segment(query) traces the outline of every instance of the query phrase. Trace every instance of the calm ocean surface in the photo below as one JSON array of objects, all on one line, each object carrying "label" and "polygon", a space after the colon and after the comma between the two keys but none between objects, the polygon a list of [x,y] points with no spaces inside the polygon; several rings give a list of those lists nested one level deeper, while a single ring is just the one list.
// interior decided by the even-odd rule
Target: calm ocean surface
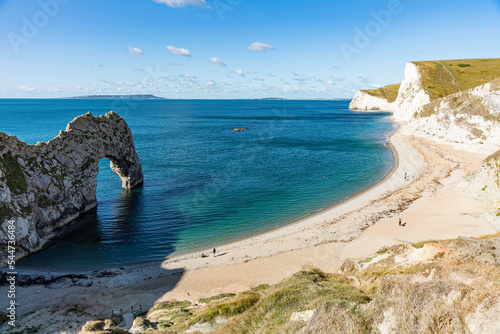
[{"label": "calm ocean surface", "polygon": [[[89,111],[95,116],[113,110],[123,117],[131,128],[145,177],[144,187],[127,192],[121,190],[121,180],[111,170],[107,159],[101,159],[97,190],[98,206],[96,211],[79,218],[80,227],[56,241],[47,249],[19,262],[17,267],[58,270],[71,269],[93,269],[152,260],[160,260],[174,255],[207,248],[280,226],[343,200],[367,188],[385,176],[395,164],[392,154],[385,145],[388,135],[394,131],[395,125],[387,119],[388,113],[360,113],[347,110],[349,101],[160,100],[64,100],[0,99],[0,130],[30,144],[52,139],[75,117]],[[232,128],[247,128],[241,132],[233,132]]]}]

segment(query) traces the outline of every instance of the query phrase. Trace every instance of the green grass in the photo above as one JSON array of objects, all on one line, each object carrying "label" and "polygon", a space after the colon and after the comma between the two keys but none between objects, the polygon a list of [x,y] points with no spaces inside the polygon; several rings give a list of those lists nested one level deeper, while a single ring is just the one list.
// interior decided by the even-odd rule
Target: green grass
[{"label": "green grass", "polygon": [[376,254],[382,254],[386,253],[389,249],[388,247],[383,247],[383,248],[377,251]]},{"label": "green grass", "polygon": [[[148,321],[157,325],[158,329],[149,328],[145,333],[182,333],[196,325],[200,325],[199,330],[205,329],[214,334],[243,333],[309,333],[313,334],[376,333],[387,311],[392,311],[390,332],[405,333],[469,333],[465,318],[482,305],[493,305],[500,291],[500,269],[496,263],[476,262],[475,258],[449,256],[445,252],[429,261],[411,264],[398,262],[395,256],[407,254],[413,250],[407,245],[398,245],[382,249],[380,253],[388,254],[387,258],[349,272],[349,276],[325,273],[315,268],[299,272],[275,285],[265,285],[237,294],[224,294],[204,299],[193,305],[186,301],[180,302],[174,301],[157,303],[148,313]],[[476,242],[462,239],[440,241],[456,251],[468,250],[471,246],[476,254]],[[313,311],[313,316],[307,321],[291,321],[291,314],[303,311]],[[495,248],[493,241],[482,241],[481,252],[494,254]],[[465,283],[459,278],[466,274],[474,283]],[[447,302],[452,291],[456,297],[452,303]],[[419,248],[429,241],[424,241],[414,245]],[[497,233],[487,238],[499,237]],[[219,317],[228,322],[221,323]]]},{"label": "green grass", "polygon": [[295,274],[290,278],[272,286],[266,284],[238,294],[224,294],[209,298],[199,300],[205,306],[193,305],[186,301],[180,302],[174,301],[157,303],[148,313],[148,319],[158,323],[158,328],[164,331],[183,332],[195,324],[208,323],[216,327],[215,321],[219,316],[229,321],[216,329],[211,333],[268,333],[289,332],[303,327],[305,323],[291,323],[290,318],[293,312],[312,310],[333,305],[349,312],[358,305],[368,303],[370,299],[367,294],[352,285],[346,277],[336,274],[327,274],[317,269],[313,268]]},{"label": "green grass", "polygon": [[4,171],[6,179],[6,183],[10,190],[14,193],[20,194],[27,191],[27,185],[25,176],[17,160],[9,153],[3,154],[3,158],[0,158],[0,167]]},{"label": "green grass", "polygon": [[377,89],[369,90],[363,90],[363,92],[365,92],[372,96],[379,97],[386,99],[387,101],[393,103],[396,99],[398,94],[399,88],[401,84],[391,84]]},{"label": "green grass", "polygon": [[152,312],[158,310],[163,310],[163,309],[167,310],[171,310],[176,308],[180,308],[182,309],[191,306],[191,302],[187,301],[178,302],[174,300],[175,301],[157,302],[156,302],[152,308],[151,307],[150,312]]},{"label": "green grass", "polygon": [[220,300],[226,298],[233,297],[236,295],[231,293],[230,293],[226,293],[224,294],[220,294],[222,295],[215,296],[208,298],[203,298],[199,299],[200,304],[201,303],[205,303],[206,304],[212,301]]},{"label": "green grass", "polygon": [[29,205],[25,207],[24,206],[20,206],[22,216],[25,217],[28,215],[30,215],[32,212],[32,207]]},{"label": "green grass", "polygon": [[92,158],[90,159],[81,166],[81,171],[83,172],[93,165],[96,162],[95,159]]},{"label": "green grass", "polygon": [[208,305],[202,313],[193,319],[192,323],[206,322],[210,322],[214,320],[217,316],[234,316],[242,313],[247,310],[260,300],[261,296],[260,294],[252,291],[248,291],[239,294],[228,300],[224,300]]},{"label": "green grass", "polygon": [[4,204],[0,205],[0,222],[1,222],[8,218],[12,217],[13,213],[13,212],[9,205],[7,204]]},{"label": "green grass", "polygon": [[411,244],[417,249],[420,249],[424,247],[426,245],[424,244],[431,243],[435,243],[438,241],[434,240],[425,240],[415,243]]},{"label": "green grass", "polygon": [[451,60],[429,61],[422,61],[412,62],[419,67],[422,78],[422,83],[423,87],[428,93],[432,101],[433,100],[487,83],[500,76],[500,58],[494,58],[490,59],[463,59]]},{"label": "green grass", "polygon": [[175,300],[167,302],[158,302],[148,311],[147,316],[149,320],[159,321],[159,329],[168,329],[177,332],[181,332],[185,330],[189,327],[190,320],[195,316],[194,311],[197,309],[192,307],[190,301],[183,301],[179,302]]},{"label": "green grass", "polygon": [[[325,304],[334,304],[347,309],[369,302],[370,298],[362,291],[352,286],[344,276],[336,274],[326,274],[317,269],[313,269],[306,271],[301,271],[290,278],[276,285],[253,306],[238,317],[234,318],[213,333],[248,333],[252,332],[269,333],[288,332],[289,320],[293,312],[297,312],[316,309]],[[304,324],[294,324],[294,329]]]}]

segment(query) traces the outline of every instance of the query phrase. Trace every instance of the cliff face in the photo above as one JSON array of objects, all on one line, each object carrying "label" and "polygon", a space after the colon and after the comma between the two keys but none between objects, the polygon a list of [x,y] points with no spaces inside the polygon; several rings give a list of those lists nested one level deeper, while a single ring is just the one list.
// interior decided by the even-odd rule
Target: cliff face
[{"label": "cliff face", "polygon": [[407,63],[405,70],[404,78],[401,84],[395,104],[394,116],[397,120],[407,122],[410,120],[419,107],[430,102],[430,98],[427,92],[423,89],[422,82],[422,78],[418,66],[413,63]]},{"label": "cliff face", "polygon": [[465,190],[472,197],[482,202],[487,213],[481,214],[498,230],[500,230],[500,150],[486,158],[481,167],[481,168],[466,177],[465,181],[466,185]]},{"label": "cliff face", "polygon": [[[401,84],[397,89],[397,99],[392,104],[380,90],[358,91],[350,106],[354,110],[394,110],[394,118],[398,121],[408,123],[403,129],[406,134],[428,137],[445,143],[467,145],[468,149],[480,147],[482,151],[492,153],[500,148],[500,77],[500,59],[472,59],[466,60],[411,62],[406,65],[404,78]],[[395,85],[389,85],[392,89],[392,93],[396,92]],[[494,77],[491,82],[486,81]]]},{"label": "cliff face", "polygon": [[395,103],[391,103],[386,99],[382,97],[373,96],[366,92],[361,90],[356,92],[354,99],[350,102],[349,108],[350,110],[371,111],[393,111]]},{"label": "cliff face", "polygon": [[41,248],[62,227],[83,212],[97,205],[96,194],[98,167],[99,160],[105,157],[110,160],[110,167],[122,180],[122,188],[129,189],[139,185],[143,182],[142,168],[135,149],[131,132],[124,120],[114,112],[109,112],[104,116],[94,117],[90,113],[76,118],[54,139],[46,143],[40,142],[35,145],[28,145],[15,137],[0,133],[0,220],[2,232],[0,236],[0,245],[6,249],[9,236],[13,235],[17,246],[16,258],[22,257]]},{"label": "cliff face", "polygon": [[495,79],[489,83],[435,100],[425,105],[418,107],[404,129],[406,133],[430,137],[439,141],[469,145],[481,145],[482,149],[491,152],[497,150],[500,146],[500,79]]}]

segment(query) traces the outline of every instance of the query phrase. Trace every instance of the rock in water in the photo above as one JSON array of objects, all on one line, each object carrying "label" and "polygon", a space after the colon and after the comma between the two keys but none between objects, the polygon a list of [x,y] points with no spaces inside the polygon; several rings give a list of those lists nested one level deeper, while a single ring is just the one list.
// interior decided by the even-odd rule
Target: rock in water
[{"label": "rock in water", "polygon": [[[15,241],[16,251],[14,258],[18,259],[38,250],[65,225],[82,213],[96,206],[97,202],[96,197],[98,162],[105,157],[109,159],[111,168],[121,179],[123,189],[130,189],[142,184],[143,180],[142,168],[134,144],[130,128],[120,116],[112,111],[103,116],[95,117],[89,113],[75,118],[58,136],[48,142],[40,142],[35,145],[28,145],[14,137],[0,132],[0,220],[2,232],[0,236],[0,247],[6,250],[9,240]],[[8,253],[2,252],[2,262],[6,262]]]}]

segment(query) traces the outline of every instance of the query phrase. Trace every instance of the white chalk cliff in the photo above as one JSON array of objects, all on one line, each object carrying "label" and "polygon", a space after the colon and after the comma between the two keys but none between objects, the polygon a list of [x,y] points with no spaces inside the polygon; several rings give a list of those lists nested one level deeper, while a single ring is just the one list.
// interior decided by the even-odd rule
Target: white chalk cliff
[{"label": "white chalk cliff", "polygon": [[[431,101],[429,94],[423,87],[421,72],[418,63],[407,63],[404,78],[399,89],[396,101],[390,106],[394,108],[394,119],[403,124],[401,131],[405,134],[428,138],[435,141],[453,145],[458,148],[477,152],[493,154],[485,160],[481,168],[466,177],[463,184],[467,193],[483,203],[485,211],[481,215],[489,221],[496,229],[500,231],[500,78],[466,90],[459,91]],[[367,96],[368,94],[358,91],[352,104],[369,110],[380,105],[380,101]]]},{"label": "white chalk cliff", "polygon": [[423,88],[421,75],[417,65],[411,62],[406,64],[404,78],[401,84],[396,101],[395,100],[394,116],[396,120],[407,122],[411,119],[416,111],[422,106],[430,102],[430,98],[427,92]]},{"label": "white chalk cliff", "polygon": [[362,90],[356,92],[355,96],[351,102],[349,106],[349,110],[370,111],[394,111],[395,102],[392,103],[385,99],[385,98],[374,96]]},{"label": "white chalk cliff", "polygon": [[486,158],[481,167],[481,168],[472,173],[465,178],[465,190],[470,196],[480,201],[484,207],[486,212],[482,214],[497,230],[500,230],[500,150]]},{"label": "white chalk cliff", "polygon": [[449,144],[459,144],[462,148],[470,150],[479,149],[483,152],[492,153],[500,148],[500,78],[476,87],[445,96],[431,101],[429,94],[423,87],[420,64],[411,62],[406,65],[403,80],[399,88],[396,101],[391,103],[380,97],[374,96],[359,90],[350,105],[350,109],[357,110],[393,110],[395,121],[406,123],[402,130],[406,134],[421,136]]},{"label": "white chalk cliff", "polygon": [[[40,142],[35,145],[28,145],[14,137],[0,132],[0,220],[2,233],[0,233],[0,247],[5,250],[11,235],[17,249],[15,257],[20,258],[38,250],[63,227],[83,212],[97,206],[96,196],[98,161],[105,157],[110,160],[110,167],[122,180],[122,187],[127,190],[143,183],[142,167],[135,149],[131,131],[123,119],[114,112],[110,112],[103,116],[95,117],[89,113],[76,118],[68,124],[66,129],[49,142]],[[2,252],[4,258],[0,260],[5,261],[6,252]]]},{"label": "white chalk cliff", "polygon": [[408,120],[408,124],[403,128],[403,132],[433,139],[441,142],[462,145],[462,148],[477,149],[490,153],[500,149],[500,79],[495,79],[489,83],[441,98],[422,106],[413,106],[416,110],[413,117]]}]

